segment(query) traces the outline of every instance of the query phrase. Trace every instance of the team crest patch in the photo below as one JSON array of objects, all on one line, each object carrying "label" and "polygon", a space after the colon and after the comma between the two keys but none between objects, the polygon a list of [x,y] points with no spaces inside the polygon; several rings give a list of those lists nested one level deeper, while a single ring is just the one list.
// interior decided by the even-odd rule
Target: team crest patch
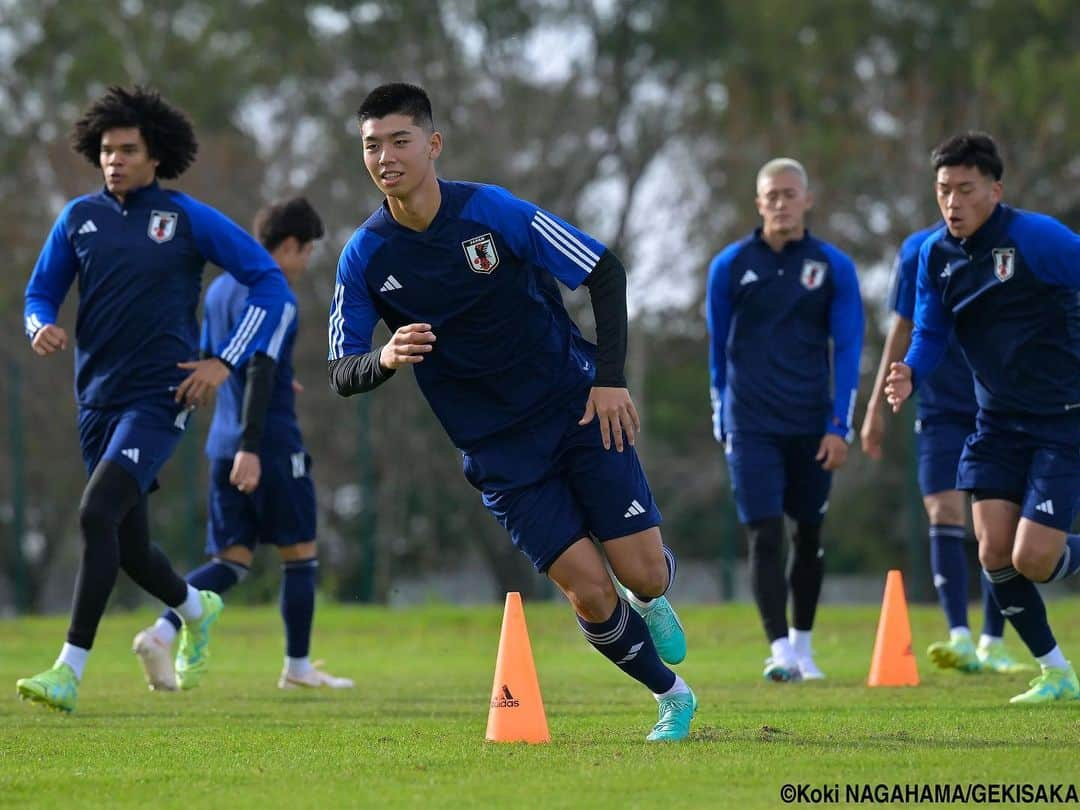
[{"label": "team crest patch", "polygon": [[1000,282],[1007,282],[1014,274],[1015,248],[1002,248],[992,250],[992,254],[994,273]]},{"label": "team crest patch", "polygon": [[499,260],[496,250],[492,233],[487,233],[462,242],[462,246],[464,250],[471,269],[475,272],[483,274],[489,274],[498,266]]},{"label": "team crest patch", "polygon": [[813,260],[805,260],[800,279],[803,286],[808,290],[814,290],[819,288],[822,284],[825,278],[828,267],[827,263]]},{"label": "team crest patch", "polygon": [[178,213],[172,212],[153,210],[151,214],[147,233],[152,240],[160,244],[169,241],[174,237],[178,219]]}]

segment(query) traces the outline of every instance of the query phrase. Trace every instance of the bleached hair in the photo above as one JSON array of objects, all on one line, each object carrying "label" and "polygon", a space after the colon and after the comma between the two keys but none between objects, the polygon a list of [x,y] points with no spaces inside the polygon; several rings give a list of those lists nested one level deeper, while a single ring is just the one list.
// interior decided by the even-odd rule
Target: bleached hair
[{"label": "bleached hair", "polygon": [[789,157],[779,157],[769,161],[759,170],[756,181],[756,186],[759,187],[765,180],[785,172],[792,172],[798,175],[805,189],[809,189],[808,176],[803,165],[798,161]]}]

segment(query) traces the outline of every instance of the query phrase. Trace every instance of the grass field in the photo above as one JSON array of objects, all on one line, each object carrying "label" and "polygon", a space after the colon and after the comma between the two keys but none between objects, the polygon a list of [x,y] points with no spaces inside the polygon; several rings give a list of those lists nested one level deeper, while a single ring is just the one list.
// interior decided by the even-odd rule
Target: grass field
[{"label": "grass field", "polygon": [[[1080,701],[1039,708],[1008,707],[1007,699],[1024,688],[1027,677],[970,676],[932,671],[922,655],[918,688],[870,689],[865,687],[878,609],[824,606],[819,616],[818,661],[830,678],[822,683],[777,686],[760,680],[765,649],[755,612],[748,606],[697,606],[682,609],[691,651],[679,670],[694,687],[701,703],[691,742],[651,746],[643,741],[655,718],[654,700],[586,645],[565,605],[526,604],[526,613],[553,741],[541,746],[485,744],[484,736],[502,608],[462,608],[439,605],[403,610],[322,606],[317,616],[314,654],[327,658],[330,671],[357,679],[358,689],[338,692],[282,692],[275,687],[281,661],[281,625],[273,608],[228,608],[214,640],[213,671],[204,687],[185,694],[148,693],[129,647],[132,635],[152,618],[150,612],[108,614],[103,624],[73,716],[61,716],[15,700],[14,680],[50,666],[64,637],[65,619],[43,618],[0,622],[0,681],[8,697],[0,700],[0,806],[5,807],[542,807],[778,807],[783,784],[840,785],[865,783],[1000,783],[1071,784],[1077,780],[1075,753],[1080,742]],[[1050,611],[1064,649],[1080,656],[1080,600],[1054,601]],[[941,632],[941,613],[929,605],[911,610],[916,648],[920,651]],[[1016,654],[1022,649],[1010,629],[1008,642]]]}]

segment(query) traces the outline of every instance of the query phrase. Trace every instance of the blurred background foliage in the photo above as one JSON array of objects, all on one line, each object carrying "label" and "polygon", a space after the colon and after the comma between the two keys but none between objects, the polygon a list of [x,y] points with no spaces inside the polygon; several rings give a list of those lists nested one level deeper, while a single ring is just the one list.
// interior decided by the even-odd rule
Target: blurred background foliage
[{"label": "blurred background foliage", "polygon": [[[540,596],[551,591],[521,558],[460,476],[460,460],[408,378],[398,378],[365,401],[336,399],[325,386],[325,323],[338,251],[379,200],[363,168],[353,111],[368,90],[382,82],[406,79],[428,88],[447,147],[439,165],[442,176],[498,183],[593,232],[621,255],[631,272],[631,387],[646,424],[640,448],[665,518],[665,537],[684,557],[718,567],[722,593],[732,593],[733,562],[742,555],[721,454],[711,438],[703,300],[706,267],[711,255],[758,224],[752,201],[755,171],[768,158],[785,153],[805,162],[816,197],[811,229],[853,256],[858,264],[868,318],[859,419],[888,321],[884,308],[890,263],[903,236],[936,220],[927,153],[937,141],[959,129],[980,128],[995,134],[1005,151],[1007,201],[1056,216],[1075,229],[1080,221],[1080,17],[1072,0],[756,0],[406,0],[353,2],[149,0],[0,0],[0,238],[9,266],[0,283],[8,454],[0,470],[0,596],[39,609],[66,607],[78,548],[76,511],[84,479],[74,429],[70,355],[43,360],[33,357],[21,332],[22,291],[45,234],[66,199],[99,186],[99,174],[69,151],[66,132],[85,104],[110,84],[149,83],[192,115],[202,145],[196,165],[175,184],[246,225],[261,204],[290,194],[307,194],[329,227],[310,273],[299,285],[302,332],[297,351],[301,419],[318,486],[324,591],[349,600],[389,600],[397,582],[468,565],[485,567],[496,596],[509,589]],[[922,513],[912,481],[910,413],[894,420],[883,464],[853,452],[836,481],[826,533],[831,571],[876,573],[894,565],[925,573]],[[206,473],[201,451],[208,415],[202,415],[165,472],[152,508],[156,538],[183,567],[200,560],[204,534]],[[248,596],[270,599],[276,589],[276,561],[270,555]],[[575,292],[567,305],[589,333],[588,301]],[[77,296],[73,290],[61,319],[70,328]],[[930,587],[923,575],[912,587],[925,595]],[[118,599],[138,599],[127,586]]]}]

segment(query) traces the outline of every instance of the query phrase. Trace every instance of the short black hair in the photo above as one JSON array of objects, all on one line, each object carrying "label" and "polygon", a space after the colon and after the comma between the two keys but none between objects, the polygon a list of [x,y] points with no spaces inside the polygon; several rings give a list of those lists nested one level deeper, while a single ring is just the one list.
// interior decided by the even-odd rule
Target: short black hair
[{"label": "short black hair", "polygon": [[381,118],[394,114],[402,114],[411,117],[414,124],[428,131],[435,131],[431,104],[427,93],[419,86],[406,83],[391,83],[379,86],[370,92],[364,100],[357,112],[357,117],[360,124],[371,118]]},{"label": "short black hair", "polygon": [[991,136],[984,132],[970,131],[952,136],[937,146],[931,154],[931,163],[935,172],[942,167],[953,166],[976,167],[980,173],[998,182],[1003,178],[1004,164],[995,142]]},{"label": "short black hair", "polygon": [[151,158],[159,161],[156,172],[157,177],[168,179],[179,177],[193,162],[198,149],[198,145],[191,122],[182,111],[164,101],[158,92],[140,85],[130,89],[112,85],[105,94],[93,102],[75,123],[70,138],[72,148],[96,167],[100,167],[101,136],[110,129],[134,127],[138,128],[147,146]]},{"label": "short black hair", "polygon": [[322,237],[325,233],[323,222],[314,208],[305,197],[295,197],[265,206],[256,215],[253,228],[256,238],[268,252],[272,252],[283,242],[290,237],[294,237],[301,246]]}]

